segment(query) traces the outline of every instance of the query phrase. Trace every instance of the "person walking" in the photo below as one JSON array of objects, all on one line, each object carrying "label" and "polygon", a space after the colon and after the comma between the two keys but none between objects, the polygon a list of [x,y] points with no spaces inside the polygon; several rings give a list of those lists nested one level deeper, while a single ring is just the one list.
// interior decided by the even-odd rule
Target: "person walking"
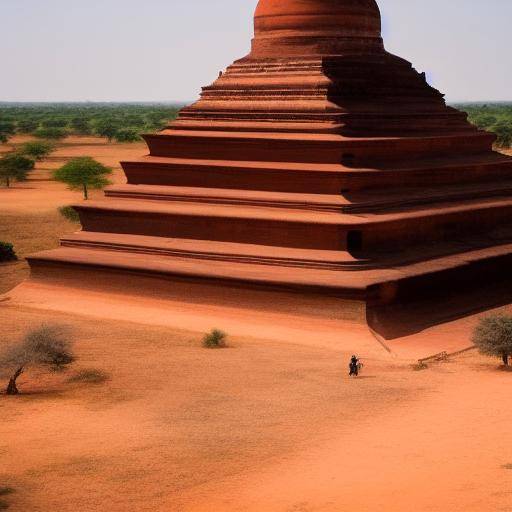
[{"label": "person walking", "polygon": [[355,376],[356,378],[359,374],[360,364],[360,362],[356,355],[352,355],[349,365],[350,372],[349,375],[350,377]]}]

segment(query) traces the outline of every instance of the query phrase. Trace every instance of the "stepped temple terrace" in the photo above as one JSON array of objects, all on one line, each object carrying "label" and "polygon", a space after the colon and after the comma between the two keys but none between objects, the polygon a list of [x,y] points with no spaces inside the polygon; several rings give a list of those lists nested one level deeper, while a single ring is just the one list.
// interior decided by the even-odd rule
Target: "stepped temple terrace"
[{"label": "stepped temple terrace", "polygon": [[30,256],[31,281],[53,286],[131,294],[209,304],[225,303],[250,308],[290,311],[299,314],[368,321],[379,331],[379,321],[368,313],[415,302],[431,308],[448,293],[464,297],[470,288],[499,281],[512,263],[512,158],[493,151],[494,136],[470,125],[465,114],[446,105],[442,94],[427,83],[425,76],[404,59],[386,52],[381,35],[381,16],[375,0],[261,0],[255,12],[255,33],[250,53],[227,68],[212,85],[204,87],[199,101],[181,111],[179,117],[160,133],[145,136],[150,154],[135,161],[121,162],[128,182],[107,188],[105,199],[77,204],[83,230],[62,239],[60,248]]}]

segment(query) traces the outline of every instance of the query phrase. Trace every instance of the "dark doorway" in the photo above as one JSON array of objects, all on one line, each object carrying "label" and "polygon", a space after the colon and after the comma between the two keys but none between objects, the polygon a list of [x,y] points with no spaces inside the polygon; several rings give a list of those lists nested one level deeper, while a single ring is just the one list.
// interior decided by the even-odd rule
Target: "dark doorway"
[{"label": "dark doorway", "polygon": [[353,253],[360,252],[363,248],[363,237],[362,232],[358,230],[349,231],[347,235],[347,248],[348,252]]}]

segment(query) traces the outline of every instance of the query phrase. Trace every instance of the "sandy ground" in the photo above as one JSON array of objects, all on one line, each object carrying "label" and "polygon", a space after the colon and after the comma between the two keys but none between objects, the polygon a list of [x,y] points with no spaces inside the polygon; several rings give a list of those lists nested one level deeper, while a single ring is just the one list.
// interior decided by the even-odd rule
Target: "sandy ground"
[{"label": "sandy ground", "polygon": [[[414,371],[404,359],[412,356],[411,347],[436,345],[434,340],[450,338],[463,345],[468,341],[477,316],[434,327],[414,336],[392,342],[390,354],[363,325],[346,324],[341,331],[325,322],[304,322],[276,315],[264,317],[239,311],[168,304],[164,321],[155,326],[154,318],[162,316],[162,305],[154,303],[152,311],[122,297],[110,297],[102,304],[110,309],[110,319],[91,318],[79,302],[72,314],[19,306],[7,299],[0,302],[1,347],[15,341],[28,327],[51,321],[70,326],[76,341],[77,363],[66,374],[48,375],[31,370],[19,379],[23,394],[13,399],[0,394],[0,508],[7,506],[14,512],[180,511],[187,512],[338,512],[347,510],[379,512],[444,511],[485,512],[512,511],[512,448],[508,442],[512,411],[508,406],[512,373],[497,370],[498,362],[469,352],[429,366],[425,371]],[[143,145],[108,145],[97,139],[67,139],[54,156],[40,165],[29,181],[9,191],[0,188],[0,239],[14,241],[20,256],[56,245],[59,235],[78,228],[57,215],[56,207],[81,200],[80,195],[48,180],[48,172],[72,156],[90,155],[109,165],[144,153]],[[202,333],[215,326],[229,331],[229,349],[208,351],[200,346]],[[7,291],[27,276],[24,262],[0,266],[0,293]],[[101,370],[110,377],[100,384],[69,382],[70,378],[83,368]],[[346,374],[347,361],[354,350],[361,354],[366,364],[361,379],[351,381]],[[115,316],[129,306],[137,323],[127,324]],[[73,298],[63,293],[58,300],[70,302]],[[7,486],[15,492],[1,496]],[[123,180],[119,170],[114,180]]]},{"label": "sandy ground", "polygon": [[[200,333],[93,319],[82,316],[14,308],[5,303],[0,308],[3,340],[14,340],[28,326],[50,321],[71,326],[76,338],[77,366],[62,376],[28,373],[19,380],[24,394],[16,398],[0,397],[0,455],[0,485],[16,491],[5,499],[12,511],[136,511],[344,511],[512,511],[512,447],[508,441],[512,412],[508,405],[512,373],[497,371],[497,362],[469,353],[415,372],[407,364],[394,361],[385,351],[368,358],[362,378],[350,381],[346,374],[347,346],[329,347],[310,338],[294,342],[232,337],[228,350],[209,350],[201,348]],[[105,371],[111,377],[104,384],[69,383],[68,378],[83,367]]]}]

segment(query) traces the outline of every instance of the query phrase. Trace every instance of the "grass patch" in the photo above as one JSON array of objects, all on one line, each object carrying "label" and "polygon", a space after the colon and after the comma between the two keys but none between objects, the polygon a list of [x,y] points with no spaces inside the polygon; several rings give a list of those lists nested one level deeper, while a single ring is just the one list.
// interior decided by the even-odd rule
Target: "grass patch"
[{"label": "grass patch", "polygon": [[206,334],[203,338],[202,343],[203,347],[212,349],[213,348],[227,348],[227,334],[222,331],[218,329],[213,329],[212,331]]},{"label": "grass patch", "polygon": [[65,218],[70,221],[72,222],[79,223],[80,221],[78,212],[71,206],[63,206],[59,208],[58,209],[59,213]]},{"label": "grass patch", "polygon": [[109,380],[110,376],[105,372],[101,370],[95,369],[82,369],[77,372],[68,379],[68,382],[75,383],[100,384],[105,382]]}]

